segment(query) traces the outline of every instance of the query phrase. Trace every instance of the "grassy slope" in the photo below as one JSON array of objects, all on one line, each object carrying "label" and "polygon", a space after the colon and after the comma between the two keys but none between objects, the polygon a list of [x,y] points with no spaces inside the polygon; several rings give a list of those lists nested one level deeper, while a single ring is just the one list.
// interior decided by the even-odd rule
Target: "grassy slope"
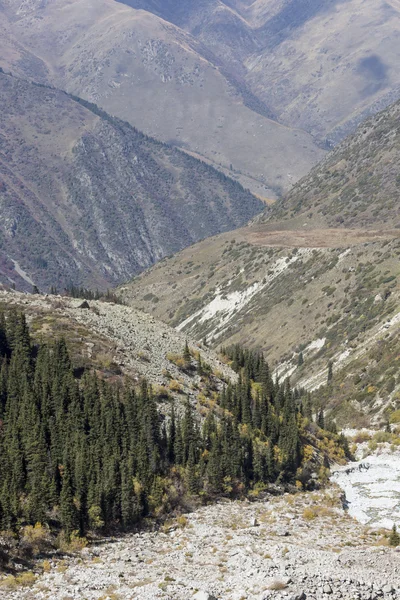
[{"label": "grassy slope", "polygon": [[[386,407],[396,408],[400,386],[394,359],[400,351],[398,336],[399,322],[396,316],[400,311],[399,264],[400,245],[397,171],[396,167],[400,145],[398,118],[400,104],[395,104],[362,127],[298,184],[283,201],[275,204],[270,215],[259,218],[250,227],[218,237],[188,249],[145,273],[122,289],[128,301],[191,333],[200,339],[205,335],[212,345],[229,344],[239,341],[249,346],[263,348],[282,376],[291,375],[293,380],[314,390],[326,382],[328,360],[333,361],[335,374],[333,402],[339,413],[339,419],[356,422],[361,411],[383,420]],[[300,350],[304,355],[304,366],[300,369],[297,365]],[[331,391],[321,391],[321,398],[332,398]],[[376,362],[370,354],[384,357]],[[389,393],[386,388],[387,381],[391,381]]]},{"label": "grassy slope", "polygon": [[296,185],[280,204],[275,206],[271,220],[290,219],[298,224],[306,222],[308,226],[351,227],[375,228],[384,226],[400,228],[400,180],[397,169],[400,158],[400,101],[359,126],[355,134],[347,139],[328,155],[327,159],[316,167]]}]

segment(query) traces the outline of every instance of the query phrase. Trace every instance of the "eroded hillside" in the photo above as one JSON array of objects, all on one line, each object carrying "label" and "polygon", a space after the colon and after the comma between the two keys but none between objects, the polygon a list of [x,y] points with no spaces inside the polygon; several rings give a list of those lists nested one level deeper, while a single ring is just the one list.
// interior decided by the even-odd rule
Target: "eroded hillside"
[{"label": "eroded hillside", "polygon": [[37,85],[0,73],[0,94],[2,109],[0,117],[1,146],[0,151],[0,281],[31,291],[33,283],[47,291],[52,285],[60,289],[71,283],[102,287],[122,281],[161,258],[211,234],[238,227],[263,208],[263,203],[235,182],[203,163],[179,151],[148,138],[128,124],[114,118],[60,91]]},{"label": "eroded hillside", "polygon": [[190,332],[199,339],[205,338],[212,346],[228,345],[237,342],[264,350],[281,377],[288,376],[311,391],[327,384],[328,362],[332,363],[336,375],[329,390],[320,394],[335,408],[340,422],[358,422],[365,412],[376,421],[388,419],[388,412],[398,409],[400,385],[394,360],[400,348],[397,335],[399,327],[400,297],[398,280],[400,243],[397,163],[399,150],[399,102],[360,126],[354,135],[344,141],[285,197],[246,228],[208,240],[160,263],[154,270],[148,271],[121,289],[128,302],[156,315],[181,330]]},{"label": "eroded hillside", "polygon": [[[356,418],[361,408],[385,420],[384,410],[390,405],[392,411],[397,407],[400,382],[391,360],[400,347],[398,340],[400,306],[399,275],[400,236],[396,231],[362,232],[339,230],[300,232],[262,232],[262,227],[258,226],[217,237],[187,249],[134,279],[130,284],[121,288],[121,292],[128,303],[153,314],[198,339],[205,339],[211,346],[218,347],[239,342],[249,347],[262,349],[281,377],[290,376],[293,381],[311,390],[327,384],[328,361],[333,362],[337,385],[333,398],[334,405],[340,399],[355,397],[354,410],[347,406],[343,420]],[[391,380],[391,391],[386,391],[387,377]],[[373,356],[385,355],[385,361],[375,360]],[[347,381],[344,395],[342,382],[349,375]]]}]

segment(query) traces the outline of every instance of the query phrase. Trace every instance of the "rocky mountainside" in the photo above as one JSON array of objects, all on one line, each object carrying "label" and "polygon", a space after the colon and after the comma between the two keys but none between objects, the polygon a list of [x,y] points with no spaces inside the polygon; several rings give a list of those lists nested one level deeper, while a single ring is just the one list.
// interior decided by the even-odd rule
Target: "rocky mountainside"
[{"label": "rocky mountainside", "polygon": [[129,122],[147,134],[178,146],[211,163],[237,179],[262,197],[271,198],[290,186],[323,156],[324,152],[308,133],[295,128],[285,127],[272,120],[269,109],[254,96],[242,80],[227,70],[219,58],[191,33],[149,11],[137,10],[111,0],[76,0],[66,4],[64,0],[45,2],[22,2],[18,0],[4,0],[0,5],[0,26],[5,35],[0,36],[1,66],[21,76],[48,83],[96,103],[108,112]]},{"label": "rocky mountainside", "polygon": [[336,375],[330,389],[319,395],[330,402],[341,422],[385,421],[389,413],[399,407],[400,382],[393,361],[400,348],[398,341],[400,302],[398,257],[400,249],[397,172],[395,168],[399,146],[398,116],[399,104],[395,104],[369,121],[293,188],[286,198],[276,204],[269,215],[257,219],[249,227],[217,237],[187,249],[146,272],[121,289],[126,301],[201,339],[205,338],[213,347],[239,342],[254,348],[262,348],[279,373],[312,390],[326,384],[329,360]]},{"label": "rocky mountainside", "polygon": [[399,269],[400,237],[397,231],[312,230],[307,232],[286,231],[270,232],[257,226],[216,237],[187,249],[174,257],[165,260],[120,288],[120,292],[128,303],[156,316],[199,339],[206,339],[211,346],[218,347],[239,342],[249,347],[262,349],[281,377],[290,376],[291,380],[311,390],[326,384],[328,361],[334,362],[335,386],[325,397],[342,411],[340,423],[356,422],[362,417],[367,425],[370,418],[386,421],[386,409],[393,410],[399,407],[400,381],[392,358],[400,351],[399,339],[400,315]]},{"label": "rocky mountainside", "polygon": [[396,53],[400,21],[398,0],[361,0],[337,1],[282,0],[232,1],[212,0],[192,1],[126,0],[123,4],[113,0],[39,1],[3,0],[0,4],[0,32],[1,65],[19,75],[54,85],[98,104],[108,112],[126,120],[147,134],[176,145],[210,162],[226,173],[230,173],[263,198],[273,198],[286,191],[322,157],[325,149],[340,141],[363,120],[400,97],[400,70]]},{"label": "rocky mountainside", "polygon": [[160,3],[147,0],[124,0],[127,4],[154,12],[177,24],[197,38],[220,59],[229,71],[241,77],[254,96],[264,103],[280,122],[310,131],[319,139],[327,139],[332,143],[337,142],[369,114],[378,110],[398,98],[400,91],[400,80],[395,48],[398,42],[399,6],[396,1],[353,0],[349,1],[269,0],[225,2],[221,0],[204,0],[200,2],[185,2],[182,9],[179,2]]},{"label": "rocky mountainside", "polygon": [[16,308],[24,311],[34,339],[42,342],[51,341],[56,336],[65,338],[73,360],[77,369],[91,366],[98,370],[102,378],[117,379],[125,374],[137,382],[144,378],[152,384],[161,410],[173,397],[179,402],[188,396],[195,404],[199,395],[204,392],[200,377],[186,372],[177,365],[176,358],[181,355],[187,340],[192,352],[200,352],[204,362],[210,365],[211,377],[216,390],[220,390],[227,380],[236,381],[237,375],[232,369],[220,360],[216,353],[191,339],[185,334],[181,333],[148,315],[129,307],[101,301],[86,301],[51,295],[41,296],[0,289],[0,309]]},{"label": "rocky mountainside", "polygon": [[70,283],[104,287],[124,280],[163,257],[209,235],[240,226],[262,209],[263,204],[238,184],[196,159],[147,137],[127,124],[66,93],[30,83],[0,72],[0,96],[2,108],[0,119],[0,282],[31,290],[33,283],[46,290],[52,285],[60,289]]}]

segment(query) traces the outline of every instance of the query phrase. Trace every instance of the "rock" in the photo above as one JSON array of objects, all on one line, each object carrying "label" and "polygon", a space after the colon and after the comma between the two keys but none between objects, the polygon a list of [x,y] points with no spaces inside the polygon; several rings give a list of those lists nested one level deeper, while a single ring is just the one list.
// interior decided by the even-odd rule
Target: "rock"
[{"label": "rock", "polygon": [[76,307],[78,309],[90,309],[90,307],[89,303],[85,300],[84,301],[77,304]]},{"label": "rock", "polygon": [[259,525],[257,520],[255,516],[254,518],[252,518],[250,523],[251,527],[257,527]]},{"label": "rock", "polygon": [[207,592],[203,591],[198,591],[193,597],[194,600],[217,600],[215,597]]},{"label": "rock", "polygon": [[291,596],[289,600],[306,600],[306,594],[303,592],[299,592],[301,593],[296,593]]},{"label": "rock", "polygon": [[394,590],[393,591],[393,586],[391,584],[387,584],[383,586],[382,590],[384,594],[391,594]]},{"label": "rock", "polygon": [[329,584],[325,584],[323,587],[323,593],[326,594],[332,594],[332,589],[330,585]]},{"label": "rock", "polygon": [[283,528],[280,528],[276,530],[276,535],[280,536],[281,537],[286,537],[290,535],[290,533],[287,529]]}]

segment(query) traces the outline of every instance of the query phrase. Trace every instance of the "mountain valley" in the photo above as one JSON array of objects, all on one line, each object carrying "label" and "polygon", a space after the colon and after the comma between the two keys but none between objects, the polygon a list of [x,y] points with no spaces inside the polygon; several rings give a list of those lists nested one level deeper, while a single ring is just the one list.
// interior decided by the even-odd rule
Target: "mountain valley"
[{"label": "mountain valley", "polygon": [[[227,233],[189,248],[140,275],[129,284],[121,287],[121,293],[127,302],[217,347],[238,343],[263,350],[269,357],[281,377],[289,376],[298,384],[312,391],[326,384],[328,363],[332,362],[336,374],[332,388],[319,395],[336,407],[338,422],[344,424],[385,420],[388,413],[399,409],[399,383],[392,360],[398,350],[398,330],[400,303],[398,283],[400,245],[397,173],[396,166],[399,147],[398,102],[370,120],[339,146],[292,189],[290,193],[246,228]],[[307,368],[305,377],[302,360],[298,364],[300,352]],[[392,382],[388,393],[387,381]]]},{"label": "mountain valley", "polygon": [[399,0],[0,0],[0,600],[400,600],[400,125]]}]

